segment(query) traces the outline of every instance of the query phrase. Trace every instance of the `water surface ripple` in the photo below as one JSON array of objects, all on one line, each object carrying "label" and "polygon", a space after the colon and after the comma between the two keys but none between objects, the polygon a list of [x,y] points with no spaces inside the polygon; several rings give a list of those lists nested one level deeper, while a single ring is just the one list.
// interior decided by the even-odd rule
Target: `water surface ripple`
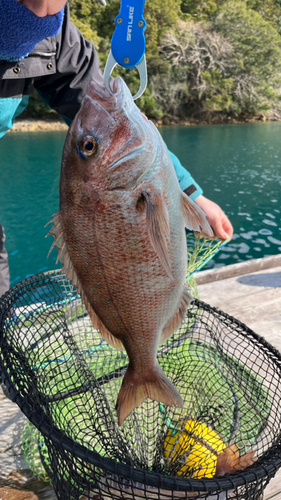
[{"label": "water surface ripple", "polygon": [[[178,127],[160,129],[168,146],[181,160],[204,190],[206,196],[219,204],[231,219],[235,233],[232,240],[206,267],[221,266],[255,258],[278,254],[281,250],[281,225],[280,221],[281,199],[281,123],[266,123],[222,126]],[[11,133],[0,140],[0,176],[1,180],[0,221],[6,229],[12,284],[30,275],[60,266],[55,264],[57,252],[56,249],[47,260],[47,256],[53,237],[45,238],[48,229],[45,225],[59,208],[59,186],[60,164],[65,132]]]},{"label": "water surface ripple", "polygon": [[218,125],[184,128],[162,128],[161,133],[169,148],[177,154],[183,163],[203,189],[204,195],[219,204],[228,216],[234,227],[234,234],[233,239],[206,267],[217,267],[247,260],[281,253],[281,224],[280,220],[281,208],[281,123],[272,123],[248,124],[222,126]]}]

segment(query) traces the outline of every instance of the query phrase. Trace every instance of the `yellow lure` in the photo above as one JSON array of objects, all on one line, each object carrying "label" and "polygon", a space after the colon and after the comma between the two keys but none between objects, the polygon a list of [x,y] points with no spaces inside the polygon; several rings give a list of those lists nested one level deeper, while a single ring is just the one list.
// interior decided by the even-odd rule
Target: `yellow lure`
[{"label": "yellow lure", "polygon": [[218,455],[228,446],[223,441],[218,433],[214,431],[203,423],[197,421],[189,420],[186,422],[178,423],[177,426],[178,431],[169,430],[164,443],[164,455],[169,461],[170,465],[176,466],[176,473],[179,475],[185,475],[196,479],[205,478],[211,478],[215,475]]}]

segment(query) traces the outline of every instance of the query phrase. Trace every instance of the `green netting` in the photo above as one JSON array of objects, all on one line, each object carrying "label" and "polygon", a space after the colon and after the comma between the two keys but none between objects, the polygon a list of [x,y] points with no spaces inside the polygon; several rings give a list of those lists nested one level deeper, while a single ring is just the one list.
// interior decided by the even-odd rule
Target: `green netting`
[{"label": "green netting", "polygon": [[[187,232],[187,239],[188,261],[188,272],[186,281],[194,298],[199,298],[197,286],[194,276],[195,273],[203,267],[206,263],[210,261],[213,257],[227,241],[222,243],[222,241],[215,238],[211,239],[195,237],[193,233]],[[35,475],[44,480],[49,481],[50,465],[47,454],[43,454],[46,448],[44,441],[44,439],[38,430],[27,421],[23,434],[23,448],[25,459],[33,473]],[[28,327],[28,318],[25,319],[25,327]],[[47,321],[51,322],[52,318],[48,316]],[[83,316],[83,309],[81,305],[81,312]],[[53,368],[51,364],[50,366],[51,370]],[[44,464],[42,464],[42,458]]]},{"label": "green netting", "polygon": [[[181,345],[171,349],[165,356],[159,358],[159,363],[165,372],[171,371],[171,364],[177,376],[173,381],[181,393],[185,392],[186,413],[181,421],[182,428],[190,418],[193,406],[192,418],[196,421],[203,422],[207,420],[212,429],[216,429],[225,443],[236,443],[242,455],[246,454],[266,426],[272,405],[270,393],[263,385],[262,380],[258,375],[254,375],[232,356],[222,358],[216,348],[202,342],[186,339]],[[49,396],[48,401],[55,401],[57,393],[61,398],[64,394],[69,397],[52,405],[52,418],[56,421],[68,420],[69,414],[82,431],[84,443],[86,429],[94,415],[85,414],[81,420],[81,408],[89,406],[89,398],[83,394],[70,395],[74,388],[81,390],[81,384],[77,383],[79,376],[73,370],[68,368],[64,382],[61,370],[58,377],[54,377],[53,360],[32,366],[46,379],[49,369],[55,382],[52,386],[55,390],[54,396]],[[51,466],[44,438],[36,428],[27,421],[23,437],[23,447],[26,459],[34,474],[45,480],[49,480]],[[111,347],[105,343],[87,351],[93,355],[88,366],[98,380],[106,372],[112,373],[117,360],[120,368],[120,353],[114,356]],[[159,404],[157,410],[154,403],[151,403],[151,411],[158,413],[158,418],[165,423],[168,429],[176,433],[181,430],[178,424],[180,417],[182,418],[182,410],[174,411],[173,421],[169,418],[164,405]],[[168,460],[164,468],[170,473],[177,473],[186,459],[183,454],[172,467]],[[107,449],[97,440],[95,450],[103,456],[107,456]],[[65,352],[65,347],[53,344],[52,348],[56,353],[61,350]],[[69,362],[70,354],[64,358],[60,357],[54,362]],[[154,450],[148,462],[156,466]],[[111,396],[113,391],[108,380],[107,391]],[[81,355],[89,349],[86,341]],[[123,355],[125,368],[128,363],[127,355]],[[67,386],[70,373],[73,386]],[[147,436],[148,441],[155,445],[152,436]],[[149,433],[149,429],[142,428],[142,434]],[[48,356],[48,351],[42,356],[42,360]],[[97,365],[97,352],[100,369]],[[157,460],[164,459],[160,454]],[[230,372],[233,376],[229,382]],[[184,359],[185,367],[181,366]]]},{"label": "green netting", "polygon": [[[88,314],[75,289],[59,270],[33,277],[13,287],[0,301],[0,363],[2,378],[13,398],[30,420],[25,429],[23,439],[25,456],[33,472],[44,480],[51,480],[59,500],[78,500],[84,496],[91,500],[100,500],[125,498],[129,500],[152,499],[174,500],[178,498],[218,500],[259,500],[266,485],[281,464],[281,356],[277,351],[239,321],[197,300],[193,302],[180,328],[158,351],[158,362],[183,397],[184,407],[180,409],[149,400],[133,411],[120,428],[117,424],[116,401],[128,363],[127,353],[115,350],[104,341],[93,327]],[[220,477],[215,466],[225,449],[239,459],[255,453],[255,462],[248,462],[246,470],[233,469],[230,475]],[[189,274],[211,255],[204,240],[191,243],[193,251],[189,261]],[[210,248],[220,246],[212,240]],[[193,275],[186,283],[192,283]]]},{"label": "green netting", "polygon": [[[24,443],[26,456],[34,472],[43,478],[50,477],[58,498],[65,500],[77,500],[83,495],[90,499],[110,497],[116,499],[121,496],[132,500],[142,498],[209,498],[231,498],[256,500],[281,463],[280,444],[281,360],[277,352],[238,321],[198,301],[194,301],[181,327],[158,351],[158,362],[183,397],[184,407],[180,410],[148,399],[118,427],[115,403],[128,363],[127,353],[117,351],[104,342],[93,328],[88,314],[72,286],[58,270],[50,273],[33,277],[15,286],[2,300],[0,306],[1,349],[0,358],[3,379],[12,396],[37,429],[26,428]],[[229,478],[216,476],[216,461],[225,448],[232,450],[234,445],[239,457],[244,457],[250,452],[254,452],[257,461],[244,472],[234,471]],[[10,308],[22,311],[20,315],[11,319]],[[40,460],[46,472],[42,471]]]},{"label": "green netting", "polygon": [[194,274],[203,268],[219,251],[222,248],[227,244],[229,240],[222,241],[215,238],[210,239],[208,238],[201,238],[197,237],[192,233],[188,233],[187,236],[188,262],[188,272],[186,281],[189,283],[190,278],[194,276]]}]

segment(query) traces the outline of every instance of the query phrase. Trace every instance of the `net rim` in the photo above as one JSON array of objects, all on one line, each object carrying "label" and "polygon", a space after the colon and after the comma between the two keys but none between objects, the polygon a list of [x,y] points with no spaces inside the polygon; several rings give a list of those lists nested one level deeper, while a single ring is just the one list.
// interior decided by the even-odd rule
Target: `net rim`
[{"label": "net rim", "polygon": [[[175,491],[205,491],[209,493],[220,490],[229,490],[268,477],[272,477],[281,465],[281,447],[276,443],[269,448],[266,455],[274,448],[278,450],[279,457],[269,461],[264,466],[260,464],[254,465],[248,470],[210,479],[194,479],[186,478],[182,479],[177,476],[170,476],[142,469],[135,468],[129,465],[117,462],[113,459],[101,456],[97,453],[88,449],[84,446],[77,443],[72,439],[64,435],[62,431],[48,421],[47,417],[32,407],[32,403],[27,398],[23,398],[15,387],[3,364],[3,354],[0,350],[0,368],[2,379],[10,394],[12,401],[16,403],[31,423],[41,432],[43,436],[49,439],[61,449],[69,452],[75,457],[102,469],[105,473],[121,476],[125,479],[156,488]],[[249,335],[260,343],[266,350],[270,358],[281,368],[281,353],[263,338],[237,319],[215,307],[211,306],[200,300],[194,299],[191,305],[205,310],[209,310],[236,324],[241,328],[241,334]],[[12,307],[11,299],[17,290],[47,276],[58,275],[64,276],[59,269],[38,274],[28,278],[15,285],[0,298],[0,348],[3,337],[2,332],[3,322],[3,313]],[[259,462],[264,458],[260,457]]]}]

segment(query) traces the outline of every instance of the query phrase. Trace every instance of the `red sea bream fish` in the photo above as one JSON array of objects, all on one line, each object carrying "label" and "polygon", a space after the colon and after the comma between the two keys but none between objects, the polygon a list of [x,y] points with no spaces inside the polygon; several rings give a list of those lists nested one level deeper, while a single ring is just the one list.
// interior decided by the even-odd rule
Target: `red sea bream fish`
[{"label": "red sea bream fish", "polygon": [[129,358],[129,364],[116,403],[119,426],[132,411],[148,398],[173,406],[183,406],[182,397],[157,363],[156,357],[159,344],[164,343],[180,325],[192,298],[184,284],[187,271],[187,255],[185,227],[198,232],[212,233],[203,212],[182,192],[166,146],[156,128],[138,109],[124,81],[118,77],[113,82],[113,96],[92,82],[67,135],[63,154],[60,185],[60,211],[51,219],[54,225],[50,232],[55,238],[53,245],[59,249],[58,259],[62,262],[64,272],[76,287],[90,315],[93,324],[108,343],[118,349],[125,349]]}]

